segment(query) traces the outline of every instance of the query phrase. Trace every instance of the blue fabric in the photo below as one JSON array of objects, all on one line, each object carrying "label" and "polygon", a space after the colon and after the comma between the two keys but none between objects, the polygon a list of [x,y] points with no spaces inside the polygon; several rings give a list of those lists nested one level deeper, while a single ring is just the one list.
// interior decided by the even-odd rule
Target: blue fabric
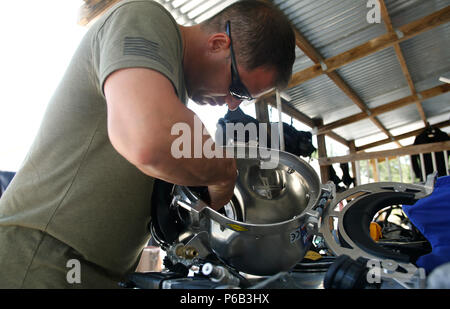
[{"label": "blue fabric", "polygon": [[15,172],[12,172],[0,171],[0,197],[3,192],[4,192],[11,181],[15,174]]},{"label": "blue fabric", "polygon": [[431,244],[432,252],[426,255],[422,256],[417,260],[416,265],[425,269],[429,274],[432,270],[440,265],[450,261],[450,176],[445,176],[437,179],[434,189],[431,195],[419,200],[413,205],[403,205],[403,209],[405,213],[411,221],[419,230]]}]

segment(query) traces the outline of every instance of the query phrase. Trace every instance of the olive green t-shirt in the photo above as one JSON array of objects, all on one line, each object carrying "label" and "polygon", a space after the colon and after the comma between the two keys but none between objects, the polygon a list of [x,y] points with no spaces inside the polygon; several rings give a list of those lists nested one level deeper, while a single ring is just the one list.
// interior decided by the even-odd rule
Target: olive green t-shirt
[{"label": "olive green t-shirt", "polygon": [[147,0],[125,0],[115,5],[90,28],[81,42],[61,82],[48,105],[43,121],[32,146],[21,168],[0,200],[0,225],[12,225],[41,230],[75,249],[87,260],[118,273],[133,271],[142,249],[150,238],[148,226],[151,218],[151,197],[154,179],[144,174],[117,152],[110,143],[107,132],[107,110],[106,101],[102,90],[105,79],[117,69],[132,67],[144,67],[158,71],[170,80],[180,100],[185,104],[186,94],[182,68],[182,40],[178,26],[172,16],[160,4]]}]

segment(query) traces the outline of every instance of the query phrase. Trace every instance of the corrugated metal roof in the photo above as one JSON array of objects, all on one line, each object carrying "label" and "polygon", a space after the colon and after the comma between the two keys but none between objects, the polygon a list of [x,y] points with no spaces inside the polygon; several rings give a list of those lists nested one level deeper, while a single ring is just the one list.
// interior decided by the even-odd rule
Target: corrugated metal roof
[{"label": "corrugated metal roof", "polygon": [[369,10],[366,6],[367,1],[344,0],[339,1],[319,0],[275,0],[274,3],[278,5],[292,21],[295,26],[316,49],[326,58],[336,55],[378,36],[384,34],[386,30],[382,24],[368,24],[366,17]]},{"label": "corrugated metal roof", "polygon": [[287,93],[292,97],[291,105],[311,118],[323,118],[325,124],[350,115],[354,114],[360,111],[353,103],[325,74],[315,79],[287,90]]},{"label": "corrugated metal roof", "polygon": [[[388,130],[394,128],[401,126],[407,125],[416,121],[421,121],[420,115],[417,108],[415,104],[411,104],[404,107],[397,109],[393,111],[382,114],[377,117],[383,124]],[[422,125],[423,127],[423,122]]]},{"label": "corrugated metal roof", "polygon": [[436,116],[447,113],[450,113],[450,93],[447,93],[442,95],[426,100],[422,103],[424,110],[427,116],[430,117]]},{"label": "corrugated metal roof", "polygon": [[372,108],[376,105],[384,104],[392,101],[399,96],[403,97],[411,95],[405,77],[402,72],[398,59],[393,48],[391,47],[368,56],[347,65],[337,70],[340,75],[368,106]]},{"label": "corrugated metal roof", "polygon": [[[383,22],[379,24],[369,24],[366,18],[369,11],[366,0],[272,0],[287,15],[297,29],[325,59],[332,57],[386,33],[386,28]],[[341,77],[370,109],[412,95],[402,71],[397,57],[392,47],[355,61],[336,70]],[[417,91],[427,90],[441,84],[438,79],[440,75],[450,77],[450,22],[402,42],[400,46]],[[322,117],[325,124],[362,112],[325,74],[290,89],[286,91],[292,99],[289,104],[311,118]],[[181,25],[191,25],[203,21],[238,0],[157,0],[169,9]],[[394,29],[429,15],[450,5],[450,0],[385,0]],[[381,115],[377,117],[385,127],[395,133],[405,128],[423,125],[415,104],[407,106]],[[387,138],[383,132],[368,119],[333,130],[348,140],[356,139],[357,144],[366,141]],[[431,120],[450,112],[450,93],[424,101],[422,105],[427,117]],[[298,72],[310,67],[314,64],[300,49],[296,47],[296,60],[292,71]]]},{"label": "corrugated metal roof", "polygon": [[[384,24],[368,24],[366,17],[368,10],[366,1],[341,1],[311,0],[298,1],[294,0],[275,0],[274,2],[284,11],[304,37],[315,47],[324,58],[330,58],[388,32]],[[370,109],[412,95],[402,70],[397,56],[391,47],[358,60],[336,70],[341,77]],[[450,24],[445,24],[401,43],[401,47],[417,91],[427,90],[441,84],[438,80],[438,75],[444,75],[450,72],[450,59],[449,55],[450,45]],[[339,89],[332,87],[326,77],[321,76],[289,90],[293,99],[290,104],[309,116],[324,118],[324,124],[361,112]],[[450,1],[436,0],[425,1],[409,0],[387,0],[386,3],[394,28],[410,23],[448,6]],[[388,129],[398,128],[421,120],[415,103],[402,108],[377,116],[378,120]],[[386,137],[372,122],[367,119],[333,130],[346,139],[371,140],[367,136],[373,134],[374,140]],[[441,96],[422,102],[427,117],[432,117],[450,105],[446,96]]]},{"label": "corrugated metal roof", "polygon": [[314,66],[314,62],[308,57],[297,47],[295,49],[296,59],[293,66],[293,72],[297,72],[312,66],[313,64]]},{"label": "corrugated metal roof", "polygon": [[403,53],[414,83],[417,84],[428,79],[433,79],[437,82],[440,75],[450,72],[450,24],[445,24],[412,38],[400,44]]},{"label": "corrugated metal roof", "polygon": [[386,6],[392,21],[393,26],[396,28],[404,25],[414,21],[431,14],[435,12],[448,6],[450,3],[448,0],[385,0]]},{"label": "corrugated metal roof", "polygon": [[332,130],[339,135],[349,140],[355,140],[377,134],[380,134],[381,139],[387,138],[386,134],[380,133],[380,131],[376,125],[368,119],[365,119],[339,128]]},{"label": "corrugated metal roof", "polygon": [[154,0],[164,5],[167,10],[170,11],[178,23],[182,25],[187,26],[200,23],[216,14],[225,8],[238,0]]},{"label": "corrugated metal roof", "polygon": [[[424,127],[423,121],[419,120],[415,122],[411,122],[410,124],[401,126],[397,128],[393,128],[389,131],[395,136],[400,135],[406,133],[420,129]],[[450,119],[450,112],[449,112],[438,115],[429,117],[428,119],[430,124],[433,125]],[[445,131],[445,128],[441,128],[441,130]],[[447,131],[450,131],[450,127],[449,126]]]}]

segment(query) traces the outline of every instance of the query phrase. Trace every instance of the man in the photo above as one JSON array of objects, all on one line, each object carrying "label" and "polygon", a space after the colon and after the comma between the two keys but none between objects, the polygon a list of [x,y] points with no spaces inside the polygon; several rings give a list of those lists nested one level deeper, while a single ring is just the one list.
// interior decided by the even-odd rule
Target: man
[{"label": "man", "polygon": [[[286,86],[292,72],[295,38],[288,20],[275,8],[263,1],[244,1],[238,2],[204,23],[190,27],[178,26],[172,16],[157,3],[147,0],[126,0],[118,3],[91,27],[82,41],[63,79],[52,98],[35,141],[22,167],[0,201],[0,288],[114,288],[125,274],[135,271],[142,249],[149,240],[150,203],[154,179],[158,178],[175,184],[208,187],[212,208],[219,209],[231,199],[237,174],[234,158],[175,158],[171,153],[171,144],[178,137],[170,133],[175,123],[187,123],[193,129],[195,114],[185,106],[187,97],[201,104],[226,105],[233,111],[244,99],[252,99],[273,88]],[[203,144],[211,137],[203,135]]]}]

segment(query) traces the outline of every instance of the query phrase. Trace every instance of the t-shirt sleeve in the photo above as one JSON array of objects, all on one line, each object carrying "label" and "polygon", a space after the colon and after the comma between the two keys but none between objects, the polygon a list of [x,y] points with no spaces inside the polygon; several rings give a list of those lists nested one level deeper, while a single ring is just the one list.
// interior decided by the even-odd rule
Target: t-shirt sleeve
[{"label": "t-shirt sleeve", "polygon": [[99,28],[94,40],[94,50],[98,74],[98,78],[102,92],[105,81],[109,75],[115,71],[123,68],[142,67],[153,69],[165,75],[172,83],[177,94],[177,89],[180,66],[182,62],[181,39],[177,25],[166,10],[158,4],[150,1],[139,1],[126,3],[118,7],[107,17]]}]

